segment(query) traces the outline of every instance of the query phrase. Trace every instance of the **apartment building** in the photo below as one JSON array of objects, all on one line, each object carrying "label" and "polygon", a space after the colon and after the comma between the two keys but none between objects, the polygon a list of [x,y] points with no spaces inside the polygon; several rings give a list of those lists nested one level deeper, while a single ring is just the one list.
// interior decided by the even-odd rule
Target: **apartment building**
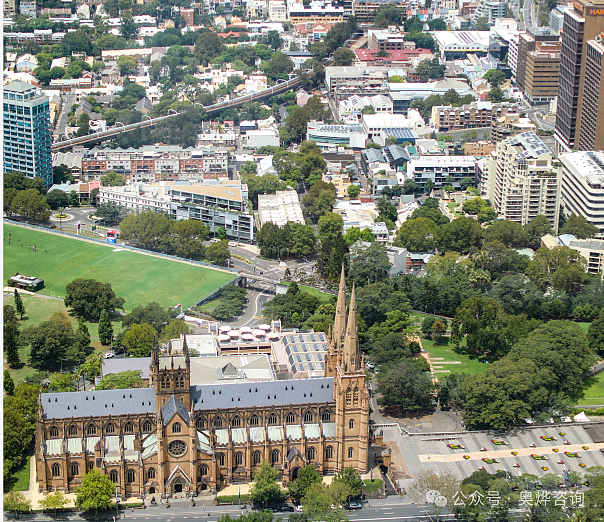
[{"label": "apartment building", "polygon": [[282,0],[270,0],[269,3],[269,19],[273,22],[284,22],[288,21],[287,7],[286,3]]},{"label": "apartment building", "polygon": [[247,186],[237,181],[209,181],[201,183],[181,182],[161,182],[153,184],[134,183],[123,187],[101,187],[99,191],[99,203],[112,202],[138,212],[150,209],[164,211],[177,220],[186,219],[202,220],[213,234],[220,228],[225,227],[228,237],[239,240],[252,241],[254,237],[253,216],[248,204]]},{"label": "apartment building", "polygon": [[368,136],[366,131],[362,125],[354,124],[339,125],[325,124],[321,122],[312,121],[307,124],[307,140],[315,142],[317,146],[323,150],[334,150],[338,147],[345,147],[359,151],[365,148]]},{"label": "apartment building", "polygon": [[592,40],[587,41],[586,46],[585,81],[584,94],[582,102],[582,109],[580,123],[579,150],[604,150],[604,119],[600,111],[604,108],[604,73],[603,62],[604,55],[603,32]]},{"label": "apartment building", "polygon": [[503,103],[495,104],[485,101],[476,101],[460,107],[446,106],[434,106],[432,109],[432,122],[437,132],[447,132],[478,128],[491,127],[494,119],[500,118],[508,113],[517,113],[518,110],[516,105],[512,103]]},{"label": "apartment building", "polygon": [[476,142],[466,142],[464,145],[464,154],[471,156],[487,156],[496,150],[496,143],[492,141],[478,141]]},{"label": "apartment building", "polygon": [[391,26],[385,29],[369,29],[367,35],[367,43],[368,49],[377,51],[384,50],[398,50],[409,49],[410,42],[404,40],[405,33],[400,31],[396,26]]},{"label": "apartment building", "polygon": [[3,14],[5,18],[10,18],[16,16],[16,0],[4,0],[3,5]]},{"label": "apartment building", "polygon": [[497,19],[506,17],[506,8],[507,2],[504,0],[482,0],[475,9],[471,17],[473,24],[476,24],[477,18],[484,18],[489,25],[493,25]]},{"label": "apartment building", "polygon": [[139,149],[105,149],[95,148],[82,150],[82,169],[86,174],[88,179],[98,179],[110,171],[114,171],[124,176],[128,181],[137,182],[158,182],[164,180],[213,179],[227,176],[228,155],[226,150],[209,147],[205,148],[182,148],[178,146],[158,145],[140,147]]},{"label": "apartment building", "polygon": [[[390,0],[381,1],[377,0],[354,0],[352,3],[352,12],[356,19],[358,24],[368,24],[373,25],[377,11],[381,7],[390,2]],[[402,9],[403,13],[403,23],[407,17],[406,13],[406,9]],[[406,7],[403,3],[402,8]]]},{"label": "apartment building", "polygon": [[407,169],[406,178],[411,180],[423,188],[425,187],[426,183],[430,180],[434,189],[440,189],[445,185],[450,184],[455,188],[459,189],[461,181],[465,178],[470,178],[474,185],[476,178],[476,159],[472,156],[423,156],[411,158],[407,165]]},{"label": "apartment building", "polygon": [[565,215],[575,214],[583,216],[588,221],[599,228],[600,232],[597,237],[604,238],[604,151],[589,151],[563,154],[559,157],[562,164],[562,184],[561,197]]},{"label": "apartment building", "polygon": [[378,91],[383,88],[388,76],[388,69],[385,67],[365,67],[343,66],[331,66],[325,68],[325,81],[330,93],[334,94],[344,86],[350,91],[359,90]]},{"label": "apartment building", "polygon": [[[593,40],[604,31],[604,0],[576,0],[564,11],[564,29],[562,35],[562,46],[555,130],[556,149],[560,152],[570,152],[581,144],[580,134],[583,132],[591,133],[587,126],[584,132],[582,117],[587,83],[586,73],[587,55],[588,48],[593,52],[593,46],[585,45],[589,40]],[[600,115],[604,112],[604,100],[600,98],[595,114]],[[593,102],[585,104],[586,110],[593,111]],[[585,120],[586,125],[590,119]]]},{"label": "apartment building", "polygon": [[545,215],[553,228],[557,230],[560,204],[561,170],[552,163],[552,153],[534,132],[526,132],[498,143],[496,155],[497,159],[496,169],[489,181],[492,185],[490,191],[493,195],[493,205],[500,218],[517,222],[524,225],[537,215]]},{"label": "apartment building", "polygon": [[578,239],[574,236],[568,234],[558,237],[548,234],[541,238],[541,246],[551,249],[557,246],[566,246],[578,252],[586,261],[586,272],[593,274],[599,274],[604,280],[604,240],[598,239],[585,239],[587,240]]},{"label": "apartment building", "polygon": [[22,172],[29,178],[41,177],[46,188],[50,187],[53,182],[51,147],[52,140],[51,135],[49,101],[48,97],[42,94],[31,84],[20,81],[14,81],[3,87],[3,172],[11,171]]},{"label": "apartment building", "polygon": [[291,24],[312,23],[338,23],[344,21],[344,7],[334,5],[330,3],[314,0],[309,5],[305,5],[301,2],[297,2],[289,4],[289,16]]}]

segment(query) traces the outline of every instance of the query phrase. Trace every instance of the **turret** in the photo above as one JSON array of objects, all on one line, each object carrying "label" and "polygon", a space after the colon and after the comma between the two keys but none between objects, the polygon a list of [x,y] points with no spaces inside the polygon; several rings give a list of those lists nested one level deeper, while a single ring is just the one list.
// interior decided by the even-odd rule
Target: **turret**
[{"label": "turret", "polygon": [[345,373],[353,373],[359,371],[361,368],[361,358],[359,344],[356,313],[357,313],[355,290],[355,286],[353,285],[351,296],[347,325],[345,341],[344,342],[342,366]]}]

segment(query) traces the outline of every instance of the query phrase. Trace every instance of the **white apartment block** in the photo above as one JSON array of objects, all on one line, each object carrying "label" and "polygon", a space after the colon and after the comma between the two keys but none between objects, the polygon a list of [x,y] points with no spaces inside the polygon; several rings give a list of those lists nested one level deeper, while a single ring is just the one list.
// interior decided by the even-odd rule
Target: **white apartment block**
[{"label": "white apartment block", "polygon": [[[407,167],[406,179],[410,179],[423,188],[428,180],[430,180],[434,189],[439,189],[449,183],[455,188],[460,188],[461,181],[465,178],[470,178],[474,184],[476,176],[476,159],[472,156],[422,156],[412,159],[408,162]],[[399,185],[404,184],[406,174],[399,172]]]},{"label": "white apartment block", "polygon": [[288,21],[287,4],[282,0],[271,0],[269,3],[269,19],[273,22],[284,22]]},{"label": "white apartment block", "polygon": [[300,204],[297,192],[293,190],[287,190],[283,191],[277,191],[276,194],[270,194],[258,195],[258,213],[260,225],[261,226],[269,222],[281,227],[285,226],[288,223],[294,223],[305,224],[305,221]]},{"label": "white apartment block", "polygon": [[591,223],[599,228],[600,232],[597,237],[604,238],[604,152],[600,151],[593,152],[578,152],[560,155],[560,160],[562,164],[562,185],[561,196],[565,214],[583,215]]},{"label": "white apartment block", "polygon": [[525,132],[498,143],[496,173],[490,175],[490,179],[493,205],[500,218],[517,222],[525,226],[536,215],[545,215],[553,228],[557,228],[559,214],[561,181],[560,169],[552,164],[552,155],[549,149],[534,132]]}]

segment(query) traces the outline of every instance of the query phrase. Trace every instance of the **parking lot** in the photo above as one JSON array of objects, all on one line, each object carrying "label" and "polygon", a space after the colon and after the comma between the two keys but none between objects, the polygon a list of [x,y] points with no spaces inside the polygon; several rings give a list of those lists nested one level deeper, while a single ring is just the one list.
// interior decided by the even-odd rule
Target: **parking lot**
[{"label": "parking lot", "polygon": [[[463,479],[483,467],[492,474],[498,470],[504,470],[514,475],[526,473],[542,476],[547,473],[563,474],[565,468],[571,471],[583,472],[591,466],[604,466],[604,442],[594,443],[583,425],[567,425],[560,427],[523,428],[511,431],[506,437],[498,437],[506,445],[497,445],[492,442],[495,438],[485,433],[463,433],[447,435],[401,435],[397,427],[384,427],[384,444],[395,443],[404,459],[402,465],[393,458],[393,471],[408,469],[407,478],[413,477],[420,469],[428,467],[442,473],[453,472]],[[530,454],[543,456],[548,460],[535,460]],[[447,444],[460,445],[464,449],[450,449]],[[569,457],[564,452],[577,453],[579,457]],[[497,463],[487,463],[482,459],[496,459]],[[549,441],[543,440],[542,436],[558,439]],[[584,469],[579,464],[585,464]]]}]

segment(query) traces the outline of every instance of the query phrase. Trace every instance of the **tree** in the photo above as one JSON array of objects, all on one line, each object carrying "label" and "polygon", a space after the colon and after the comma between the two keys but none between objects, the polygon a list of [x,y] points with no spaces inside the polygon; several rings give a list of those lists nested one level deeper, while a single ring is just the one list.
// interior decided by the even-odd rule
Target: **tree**
[{"label": "tree", "polygon": [[[409,492],[412,499],[418,503],[423,503],[427,500],[434,504],[434,510],[438,520],[442,508],[446,505],[453,506],[455,503],[455,498],[461,489],[461,482],[456,474],[439,472],[430,468],[424,468],[417,474]],[[434,497],[431,501],[427,497],[427,492],[438,492],[439,496]]]},{"label": "tree", "polygon": [[406,335],[396,332],[392,332],[383,336],[373,344],[373,349],[370,353],[369,358],[376,365],[389,365],[394,361],[399,361],[403,359],[407,359],[412,357],[412,353],[409,347],[408,339]]},{"label": "tree", "polygon": [[53,184],[60,184],[64,183],[68,181],[74,183],[75,179],[69,168],[64,165],[53,166]]},{"label": "tree", "polygon": [[41,370],[57,370],[61,365],[61,360],[80,360],[82,355],[69,319],[64,313],[56,312],[46,321],[41,322],[38,326],[31,326],[23,330],[20,337],[24,344],[29,344],[31,348],[30,353],[30,362],[32,367]]},{"label": "tree", "polygon": [[487,95],[490,101],[494,103],[500,103],[502,102],[504,98],[504,94],[501,88],[499,87],[493,87],[488,93]]},{"label": "tree", "polygon": [[430,28],[431,31],[445,31],[447,30],[447,26],[443,19],[437,18],[434,19],[429,21],[428,24]]},{"label": "tree", "polygon": [[482,243],[482,228],[476,220],[464,217],[460,217],[441,227],[437,239],[438,246],[441,251],[453,251],[465,254],[480,248]]},{"label": "tree", "polygon": [[527,242],[526,232],[519,223],[508,220],[497,220],[484,231],[484,238],[485,242],[493,242],[497,241],[503,244],[508,248],[525,246]]},{"label": "tree", "polygon": [[10,188],[5,188],[3,193],[4,197],[3,204],[3,210],[5,215],[10,218],[13,214],[12,207],[12,202],[17,194],[18,193],[17,189],[8,187]]},{"label": "tree", "polygon": [[5,305],[3,321],[4,325],[3,334],[4,350],[6,353],[7,362],[13,369],[21,364],[19,353],[19,326],[14,309],[9,305]]},{"label": "tree", "polygon": [[416,209],[413,213],[408,219],[416,219],[422,217],[430,219],[438,225],[442,225],[446,224],[450,222],[449,218],[444,215],[438,208],[433,208],[428,206],[425,204],[420,207],[421,208]]},{"label": "tree", "polygon": [[482,297],[473,297],[463,302],[457,310],[451,325],[451,340],[458,348],[464,339],[469,350],[483,355],[487,353],[497,356],[504,354],[509,348],[502,337],[502,330],[504,316],[502,307],[493,299]]},{"label": "tree", "polygon": [[135,388],[141,388],[148,387],[148,381],[142,379],[140,371],[133,370],[106,375],[95,388],[97,390],[124,389]]},{"label": "tree", "polygon": [[590,348],[595,352],[600,354],[604,353],[604,309],[600,311],[598,318],[593,321],[590,325],[588,331],[587,338]]},{"label": "tree", "polygon": [[351,254],[351,258],[349,276],[349,280],[353,282],[358,286],[363,286],[372,282],[374,283],[380,281],[387,280],[389,275],[389,271],[392,265],[389,261],[385,245],[377,243],[372,243],[368,246],[354,246]]},{"label": "tree", "polygon": [[438,227],[433,220],[425,217],[421,217],[416,219],[409,219],[405,221],[397,232],[394,245],[406,248],[411,252],[430,252],[434,251],[436,243],[436,238]]},{"label": "tree", "polygon": [[206,257],[208,261],[212,263],[220,266],[224,265],[227,260],[231,258],[230,252],[228,248],[228,243],[225,239],[217,242],[213,243],[207,248],[206,253]]},{"label": "tree", "polygon": [[489,26],[488,19],[484,17],[478,17],[475,22],[474,26],[474,30],[479,31],[487,31],[489,30]]},{"label": "tree", "polygon": [[304,209],[304,215],[316,224],[322,216],[331,211],[332,206],[336,199],[337,190],[333,184],[321,181],[317,181],[310,189],[308,194],[303,198],[302,202]]},{"label": "tree", "polygon": [[4,189],[12,188],[18,191],[22,191],[30,189],[35,189],[40,195],[44,195],[48,192],[44,186],[44,180],[40,177],[29,178],[22,172],[6,171],[8,172],[4,172]]},{"label": "tree", "polygon": [[[134,22],[131,10],[126,10],[123,15],[121,21],[120,32],[123,37],[127,40],[135,39],[139,33],[140,29],[138,25]],[[119,65],[119,59],[118,61],[118,67]]]},{"label": "tree", "polygon": [[580,239],[585,239],[594,237],[599,231],[598,227],[587,221],[585,217],[581,215],[575,215],[573,214],[568,217],[566,222],[562,227],[560,231],[561,234],[571,234]]},{"label": "tree", "polygon": [[106,175],[102,176],[99,183],[103,186],[125,186],[126,182],[125,178],[121,175],[113,171],[109,171]]},{"label": "tree", "polygon": [[58,373],[53,373],[50,377],[50,381],[47,390],[50,392],[65,392],[76,391],[76,387],[73,381],[73,375],[69,373],[64,374]]},{"label": "tree", "polygon": [[23,320],[23,316],[26,312],[25,307],[23,303],[23,301],[17,289],[15,289],[14,292],[14,297],[15,307],[16,313],[20,315],[20,319]]},{"label": "tree", "polygon": [[421,371],[419,367],[412,362],[401,361],[388,370],[379,374],[378,379],[378,387],[381,397],[378,398],[378,405],[388,408],[400,408],[406,410],[420,410],[429,408],[432,403],[432,382],[430,376]]},{"label": "tree", "polygon": [[421,330],[423,334],[424,334],[426,338],[430,338],[432,335],[432,327],[436,321],[437,318],[433,316],[426,316],[422,322]]},{"label": "tree", "polygon": [[239,174],[242,176],[247,174],[251,174],[255,175],[257,172],[257,166],[256,162],[252,161],[245,161],[241,166],[239,170]]},{"label": "tree", "polygon": [[279,51],[273,54],[268,65],[271,77],[274,79],[283,78],[283,79],[287,78],[287,75],[293,71],[294,65],[291,59],[285,54]]},{"label": "tree", "polygon": [[553,230],[549,221],[546,216],[539,214],[531,219],[529,223],[526,224],[524,228],[526,235],[527,243],[530,248],[536,249],[540,247],[540,241],[542,237],[553,232]]},{"label": "tree", "polygon": [[113,339],[113,328],[109,316],[107,309],[102,309],[100,316],[98,326],[99,339],[102,345],[106,346],[111,344]]},{"label": "tree", "polygon": [[69,201],[69,197],[64,191],[57,189],[52,189],[46,196],[46,201],[51,209],[55,209],[67,206]]},{"label": "tree", "polygon": [[586,261],[577,251],[565,246],[556,246],[551,249],[543,247],[538,250],[526,268],[525,272],[531,281],[544,290],[551,288],[575,293],[584,284],[587,279],[587,275],[585,273]]},{"label": "tree", "polygon": [[339,517],[334,520],[333,515],[340,514],[330,509],[333,504],[333,500],[328,488],[322,481],[311,484],[302,500],[304,513],[309,521],[332,521],[336,522],[341,519]]},{"label": "tree", "polygon": [[492,220],[497,216],[496,212],[490,206],[486,201],[479,197],[477,197],[467,201],[463,203],[463,208],[464,212],[478,216],[477,217],[479,222],[483,223],[484,222]]},{"label": "tree", "polygon": [[12,200],[11,207],[12,212],[20,215],[27,220],[33,223],[42,223],[48,220],[51,214],[50,208],[46,202],[45,198],[35,189],[26,189],[18,192]]},{"label": "tree", "polygon": [[112,498],[115,486],[113,482],[110,480],[108,475],[100,474],[98,470],[94,469],[83,475],[82,480],[82,485],[75,490],[76,497],[75,504],[77,507],[85,511],[95,510],[95,517],[98,516],[98,509],[108,509],[112,504]]},{"label": "tree", "polygon": [[166,342],[172,339],[178,339],[181,334],[189,334],[193,333],[193,329],[187,325],[185,321],[181,319],[173,319],[164,329],[161,337],[161,341]]},{"label": "tree", "polygon": [[131,356],[138,357],[146,357],[150,356],[156,334],[155,330],[150,324],[145,323],[141,325],[135,324],[131,326],[129,330],[125,333],[122,341],[124,345],[128,350]]},{"label": "tree", "polygon": [[103,358],[103,351],[97,351],[94,353],[89,355],[85,360],[80,367],[82,373],[88,375],[89,378],[93,378],[100,375],[100,370]]},{"label": "tree", "polygon": [[322,482],[322,479],[311,462],[298,471],[298,476],[294,481],[290,483],[289,488],[290,495],[299,502],[301,498],[305,496],[308,490],[313,484]]},{"label": "tree", "polygon": [[13,395],[15,389],[15,385],[10,373],[6,368],[4,371],[3,383],[3,387],[6,394],[7,395]]},{"label": "tree", "polygon": [[136,58],[131,56],[123,55],[118,57],[117,64],[118,67],[122,76],[128,76],[135,73],[137,68],[137,63]]},{"label": "tree", "polygon": [[39,501],[39,504],[43,511],[53,511],[56,519],[58,509],[61,510],[70,502],[65,496],[62,491],[56,490],[55,492],[47,494],[44,498]]},{"label": "tree", "polygon": [[348,487],[350,492],[350,496],[354,497],[358,496],[361,492],[363,483],[360,475],[358,471],[352,467],[348,467],[335,474],[332,484],[335,482],[340,482],[344,484]]},{"label": "tree", "polygon": [[357,198],[361,191],[361,187],[357,185],[352,184],[347,187],[347,191],[348,195],[351,199],[355,199]]},{"label": "tree", "polygon": [[130,212],[128,208],[124,207],[113,202],[107,202],[99,205],[95,211],[95,216],[100,219],[101,219],[106,223],[120,223]]},{"label": "tree", "polygon": [[17,515],[17,513],[29,513],[31,508],[31,501],[22,493],[18,491],[12,491],[4,495],[3,504],[3,510],[8,513],[13,512]]},{"label": "tree", "polygon": [[435,339],[436,344],[440,344],[442,338],[445,334],[447,329],[446,320],[439,317],[433,324],[431,329],[433,338]]},{"label": "tree", "polygon": [[491,85],[493,87],[498,87],[506,81],[505,72],[495,69],[490,69],[483,75],[483,79],[487,80]]},{"label": "tree", "polygon": [[66,290],[67,294],[64,301],[66,306],[71,308],[77,316],[93,319],[99,319],[102,311],[105,309],[110,312],[123,308],[125,302],[123,298],[115,296],[110,283],[103,283],[90,279],[85,279],[79,278],[74,280],[66,286]]},{"label": "tree", "polygon": [[351,66],[356,58],[355,53],[351,50],[345,47],[341,47],[334,52],[333,57],[333,61],[332,66]]},{"label": "tree", "polygon": [[260,471],[255,474],[253,485],[250,490],[250,500],[255,504],[261,504],[265,506],[267,503],[279,501],[284,497],[284,492],[277,481],[279,473],[267,460],[263,460]]}]

